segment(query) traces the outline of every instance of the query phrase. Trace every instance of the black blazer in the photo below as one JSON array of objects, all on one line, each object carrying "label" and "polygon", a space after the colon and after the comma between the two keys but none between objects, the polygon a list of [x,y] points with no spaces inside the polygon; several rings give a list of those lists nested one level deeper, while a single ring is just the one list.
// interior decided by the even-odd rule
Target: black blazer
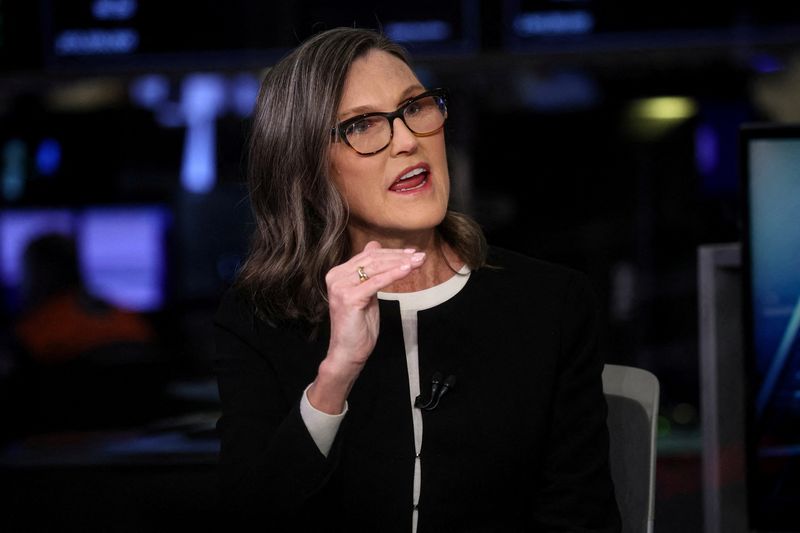
[{"label": "black blazer", "polygon": [[[420,388],[427,397],[433,373],[454,374],[458,382],[434,411],[424,412],[418,532],[479,531],[619,531],[619,517],[609,472],[606,409],[601,380],[602,365],[596,350],[597,325],[594,297],[585,277],[573,271],[493,248],[488,267],[473,272],[465,287],[449,301],[418,314]],[[222,440],[221,465],[223,499],[234,515],[273,531],[411,531],[412,488],[415,453],[403,337],[397,301],[380,301],[381,324],[378,342],[348,399],[349,409],[327,458],[318,451],[300,416],[299,403],[304,388],[314,380],[318,365],[325,356],[329,334],[325,329],[312,341],[307,326],[292,321],[272,326],[258,319],[248,299],[232,290],[224,297],[216,317],[217,369],[223,411],[218,426]]]}]

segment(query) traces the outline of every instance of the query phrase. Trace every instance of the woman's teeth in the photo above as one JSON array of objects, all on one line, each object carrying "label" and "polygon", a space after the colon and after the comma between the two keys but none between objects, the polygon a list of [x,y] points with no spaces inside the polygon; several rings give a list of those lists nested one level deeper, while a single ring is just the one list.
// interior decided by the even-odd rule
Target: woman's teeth
[{"label": "woman's teeth", "polygon": [[402,181],[408,179],[427,171],[423,168],[417,168],[400,177],[398,181]]},{"label": "woman's teeth", "polygon": [[394,182],[390,188],[391,191],[400,192],[412,191],[422,187],[427,183],[428,173],[429,171],[425,168],[416,168],[403,175]]}]

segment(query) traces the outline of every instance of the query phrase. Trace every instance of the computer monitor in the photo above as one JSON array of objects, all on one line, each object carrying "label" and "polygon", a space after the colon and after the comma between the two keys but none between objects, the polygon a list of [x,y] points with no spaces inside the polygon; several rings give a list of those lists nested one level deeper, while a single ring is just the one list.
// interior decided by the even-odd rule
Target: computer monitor
[{"label": "computer monitor", "polygon": [[4,208],[0,213],[0,287],[3,291],[5,310],[12,314],[20,310],[20,295],[23,276],[23,255],[28,244],[37,237],[53,233],[71,236],[75,239],[82,277],[88,292],[122,308],[144,312],[158,311],[165,304],[168,261],[167,239],[172,217],[170,209],[162,205],[96,205],[80,207],[26,207]]},{"label": "computer monitor", "polygon": [[800,172],[800,126],[748,125],[741,128],[741,144],[744,209],[743,256],[743,287],[747,400],[747,489],[751,530],[800,531],[798,508],[800,504],[800,341]]}]

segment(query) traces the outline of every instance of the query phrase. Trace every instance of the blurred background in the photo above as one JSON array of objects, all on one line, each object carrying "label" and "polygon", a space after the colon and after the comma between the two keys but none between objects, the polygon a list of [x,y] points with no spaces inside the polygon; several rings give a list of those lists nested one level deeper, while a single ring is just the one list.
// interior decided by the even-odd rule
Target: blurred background
[{"label": "blurred background", "polygon": [[252,223],[242,179],[250,115],[263,71],[312,33],[337,26],[377,27],[410,49],[423,84],[450,88],[451,100],[447,132],[454,205],[477,218],[491,243],[576,268],[589,275],[601,301],[606,361],[649,369],[661,380],[656,524],[659,531],[702,530],[699,403],[697,246],[741,240],[738,130],[746,122],[800,122],[800,4],[747,0],[733,2],[554,0],[455,0],[406,5],[398,2],[206,0],[160,2],[137,0],[0,0],[0,400],[4,422],[0,431],[0,476],[6,512],[0,520],[10,531],[46,530],[65,523],[106,531],[136,531],[175,527],[209,529],[217,517],[214,496],[217,395],[210,364],[213,353],[212,316],[245,254]]}]

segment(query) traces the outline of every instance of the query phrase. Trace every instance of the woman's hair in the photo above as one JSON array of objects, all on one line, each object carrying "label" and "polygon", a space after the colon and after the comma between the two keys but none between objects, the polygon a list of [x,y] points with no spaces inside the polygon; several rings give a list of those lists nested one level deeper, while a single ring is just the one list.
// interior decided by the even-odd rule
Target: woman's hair
[{"label": "woman's hair", "polygon": [[[348,207],[328,176],[331,130],[335,123],[344,83],[350,64],[373,49],[387,52],[410,64],[406,51],[377,32],[351,28],[337,28],[315,35],[270,69],[262,83],[255,110],[249,146],[248,185],[256,225],[249,254],[239,273],[237,284],[248,292],[260,314],[269,319],[303,319],[313,324],[321,322],[327,315],[326,272],[350,258],[350,243],[346,229],[349,215]],[[442,239],[474,270],[484,265],[486,252],[486,243],[479,226],[465,215],[449,211],[437,229]]]}]

